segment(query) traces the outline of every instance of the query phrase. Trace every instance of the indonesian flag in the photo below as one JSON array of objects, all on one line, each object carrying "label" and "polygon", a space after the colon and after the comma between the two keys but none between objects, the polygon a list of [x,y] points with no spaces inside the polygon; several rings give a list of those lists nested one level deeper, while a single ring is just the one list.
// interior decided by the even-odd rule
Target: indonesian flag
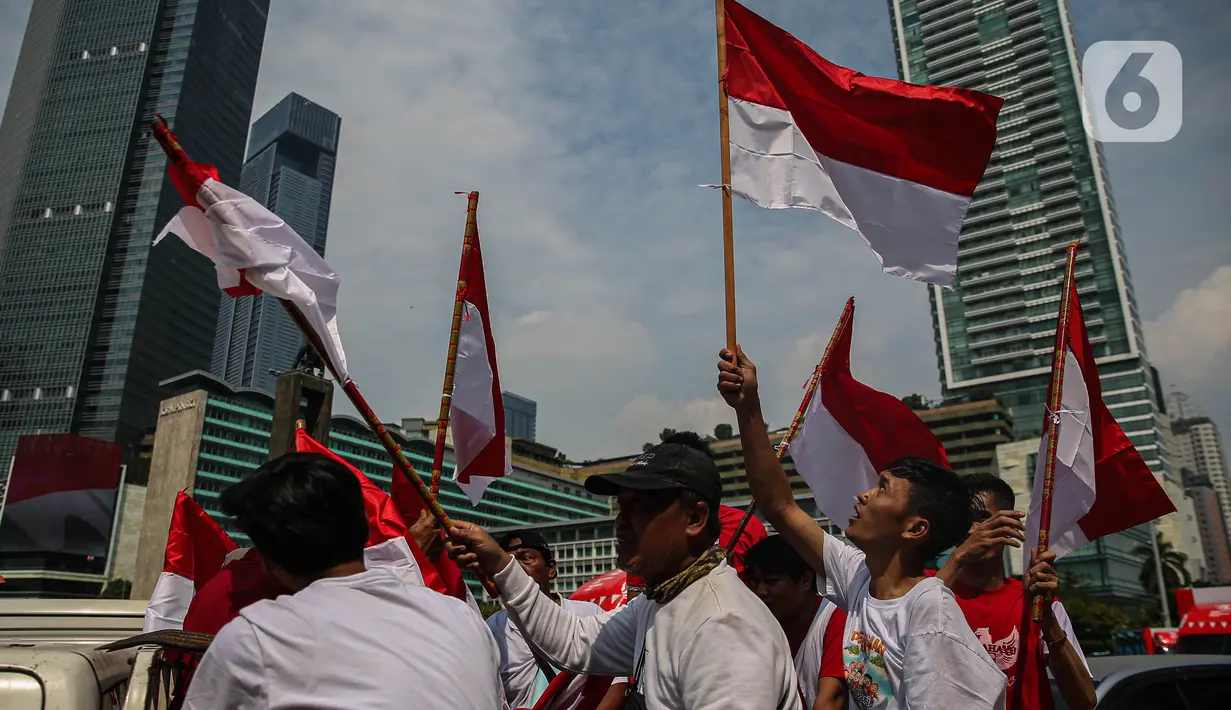
[{"label": "indonesian flag", "polygon": [[[416,544],[414,548],[424,581],[425,585],[440,593],[454,597],[472,604],[477,608],[477,602],[470,593],[463,577],[461,569],[443,553],[435,560],[431,560]],[[399,471],[394,471],[392,477],[392,500],[395,507],[404,520],[416,521],[426,507],[411,483]]]},{"label": "indonesian flag", "polygon": [[221,569],[228,555],[237,549],[237,545],[200,506],[192,497],[181,490],[177,495],[169,529],[164,560],[164,569],[156,582],[148,604],[143,625],[143,632],[183,628],[185,616],[197,591],[203,588]]},{"label": "indonesian flag", "polygon": [[943,286],[953,285],[956,273],[958,236],[974,191],[987,166],[996,138],[996,119],[1003,102],[1000,98],[961,88],[924,86],[868,76],[830,63],[794,37],[731,0],[726,0],[727,83],[733,192],[767,209],[800,208],[818,210],[858,232],[880,260],[885,272]]},{"label": "indonesian flag", "polygon": [[[346,358],[337,329],[336,310],[340,277],[287,223],[252,198],[220,182],[217,170],[210,165],[183,160],[176,162],[174,153],[168,169],[169,177],[187,205],[165,226],[154,241],[155,246],[169,233],[176,235],[190,247],[208,257],[215,265],[220,288],[231,296],[255,295],[263,291],[294,304],[310,327],[334,373],[344,382],[349,379]],[[155,131],[161,141],[174,139],[163,124],[156,124]]]},{"label": "indonesian flag", "polygon": [[897,398],[873,389],[855,380],[851,374],[850,354],[854,316],[852,309],[850,318],[844,322],[821,370],[818,395],[812,398],[801,428],[789,450],[797,470],[812,490],[819,509],[835,524],[845,531],[852,513],[856,496],[875,487],[879,472],[898,459],[906,457],[921,457],[948,467],[948,460],[942,443],[907,405]]},{"label": "indonesian flag", "polygon": [[[747,551],[769,535],[760,519],[754,515],[750,519],[741,536],[740,540],[736,542],[730,563],[737,573],[742,574],[744,570],[744,558]],[[727,505],[719,505],[720,535],[718,543],[723,549],[727,549],[733,536],[744,515],[744,511]]]},{"label": "indonesian flag", "polygon": [[505,437],[504,413],[498,374],[495,345],[491,329],[479,238],[477,228],[473,237],[471,256],[458,280],[465,280],[463,317],[460,325],[450,413],[455,457],[454,480],[473,504],[477,505],[487,487],[495,480],[512,471],[510,454]]},{"label": "indonesian flag", "polygon": [[611,611],[628,603],[628,574],[624,570],[615,569],[598,576],[581,585],[570,597],[571,600],[591,602],[599,606],[605,611]]},{"label": "indonesian flag", "polygon": [[[1060,412],[1048,414],[1059,418],[1048,548],[1060,557],[1100,537],[1142,524],[1175,511],[1175,506],[1103,402],[1094,352],[1090,345],[1075,285],[1069,283],[1071,308],[1067,329],[1062,335],[1065,358]],[[1027,520],[1027,541],[1038,540],[1048,439],[1044,434],[1038,454],[1031,502]],[[1024,551],[1028,564],[1030,548],[1038,545],[1027,545]]]},{"label": "indonesian flag", "polygon": [[417,560],[425,556],[411,537],[407,526],[388,495],[371,481],[366,475],[314,439],[303,429],[296,429],[296,451],[314,453],[330,457],[343,465],[355,475],[361,486],[370,533],[364,552],[364,561],[368,568],[386,568],[392,570],[409,583],[424,587],[424,579]]}]

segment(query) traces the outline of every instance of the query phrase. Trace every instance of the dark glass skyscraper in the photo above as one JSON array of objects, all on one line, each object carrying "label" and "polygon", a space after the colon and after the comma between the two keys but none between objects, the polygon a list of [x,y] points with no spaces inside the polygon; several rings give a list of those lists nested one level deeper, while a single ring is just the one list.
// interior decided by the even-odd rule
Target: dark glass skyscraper
[{"label": "dark glass skyscraper", "polygon": [[71,432],[134,446],[156,422],[159,380],[209,365],[216,321],[217,287],[212,267],[174,238],[151,250],[153,236],[183,204],[165,176],[165,159],[146,127],[157,112],[168,120],[193,158],[216,165],[225,181],[238,181],[267,18],[269,0],[34,0],[0,131],[0,394],[0,476],[4,475],[19,434]]},{"label": "dark glass skyscraper", "polygon": [[505,390],[502,394],[502,400],[505,411],[505,434],[509,437],[534,441],[536,436],[536,420],[537,402]]},{"label": "dark glass skyscraper", "polygon": [[[239,188],[282,218],[320,254],[324,255],[340,129],[340,116],[292,92],[254,123]],[[236,299],[223,295],[219,310],[211,370],[234,387],[251,387],[273,394],[278,373],[289,370],[303,341],[298,330],[277,300],[264,294]]]}]

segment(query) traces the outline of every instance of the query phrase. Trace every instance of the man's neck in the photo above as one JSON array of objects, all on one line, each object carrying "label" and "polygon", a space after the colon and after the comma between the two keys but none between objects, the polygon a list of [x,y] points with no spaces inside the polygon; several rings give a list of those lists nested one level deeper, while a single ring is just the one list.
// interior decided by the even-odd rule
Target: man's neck
[{"label": "man's neck", "polygon": [[959,583],[966,587],[983,592],[995,591],[1005,584],[1003,563],[998,557],[971,565],[963,569],[958,579]]},{"label": "man's neck", "polygon": [[362,559],[355,561],[343,563],[327,569],[322,572],[317,579],[345,577],[365,572],[366,567]]},{"label": "man's neck", "polygon": [[690,567],[699,559],[699,555],[692,555],[690,554],[681,559],[678,564],[674,565],[661,575],[661,578],[654,579],[653,581],[647,577],[643,577],[648,587],[654,587],[662,584],[675,577]]},{"label": "man's neck", "polygon": [[822,597],[818,596],[804,604],[792,614],[792,618],[783,626],[793,655],[798,652],[810,629],[821,602]]},{"label": "man's neck", "polygon": [[922,563],[917,560],[907,551],[899,549],[881,553],[877,551],[866,552],[865,561],[871,576],[869,592],[874,599],[889,600],[899,598],[907,594],[916,584],[924,579]]}]

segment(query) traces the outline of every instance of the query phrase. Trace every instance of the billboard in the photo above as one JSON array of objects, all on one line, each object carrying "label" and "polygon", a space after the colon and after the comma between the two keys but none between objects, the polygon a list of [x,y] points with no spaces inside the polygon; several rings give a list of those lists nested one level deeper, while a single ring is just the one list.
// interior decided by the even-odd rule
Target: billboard
[{"label": "billboard", "polygon": [[21,568],[102,569],[108,555],[120,480],[123,449],[121,445],[69,434],[21,436],[14,457],[4,506],[0,516],[0,566],[9,569]]}]

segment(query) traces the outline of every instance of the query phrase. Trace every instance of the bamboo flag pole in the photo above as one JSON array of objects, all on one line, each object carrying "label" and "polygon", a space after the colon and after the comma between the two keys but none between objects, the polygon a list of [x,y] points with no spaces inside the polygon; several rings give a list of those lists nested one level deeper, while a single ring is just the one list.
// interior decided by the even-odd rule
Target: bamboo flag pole
[{"label": "bamboo flag pole", "polygon": [[720,129],[721,186],[724,247],[724,270],[727,350],[736,353],[736,317],[732,202],[729,115],[727,83],[727,60],[725,0],[715,0],[717,43],[718,85]]},{"label": "bamboo flag pole", "polygon": [[[447,537],[450,537],[451,520],[422,479],[413,468],[399,446],[361,394],[353,380],[339,375],[319,338],[305,317],[293,303],[284,299],[279,299],[286,310],[333,377],[341,386],[348,398],[393,460],[394,466],[413,486],[428,510]],[[152,127],[154,135],[171,161],[175,163],[189,162],[189,158],[165,122],[160,119],[154,122]],[[480,570],[475,570],[476,575],[486,591],[494,598],[500,595],[494,581]]]},{"label": "bamboo flag pole", "polygon": [[[1073,287],[1077,254],[1079,243],[1075,241],[1069,244],[1066,250],[1067,256],[1056,334],[1047,408],[1046,434],[1048,442],[1045,458],[1037,551],[1040,555],[1048,550],[1049,542],[1053,492],[1061,409],[1063,405],[1063,381],[1068,341],[1068,324],[1071,316]],[[1041,621],[1044,600],[1041,594],[1035,597],[1031,614],[1033,622]],[[1027,587],[1029,571],[1026,569]]]},{"label": "bamboo flag pole", "polygon": [[[776,450],[777,459],[781,462],[796,434],[820,382],[820,376],[828,361],[832,348],[853,314],[854,298],[850,296],[841,314],[838,322],[818,364],[814,370],[807,385],[803,399],[788,429]],[[728,560],[732,557],[737,543],[742,536],[754,512],[755,501],[750,501],[749,506],[728,545],[726,552]]]},{"label": "bamboo flag pole", "polygon": [[454,381],[454,373],[457,357],[458,343],[467,287],[468,269],[475,236],[477,232],[477,207],[479,196],[478,191],[470,191],[468,195],[467,214],[458,280],[456,289],[441,401],[438,417],[434,457],[431,478],[430,492],[433,498],[438,496],[444,457]]}]

